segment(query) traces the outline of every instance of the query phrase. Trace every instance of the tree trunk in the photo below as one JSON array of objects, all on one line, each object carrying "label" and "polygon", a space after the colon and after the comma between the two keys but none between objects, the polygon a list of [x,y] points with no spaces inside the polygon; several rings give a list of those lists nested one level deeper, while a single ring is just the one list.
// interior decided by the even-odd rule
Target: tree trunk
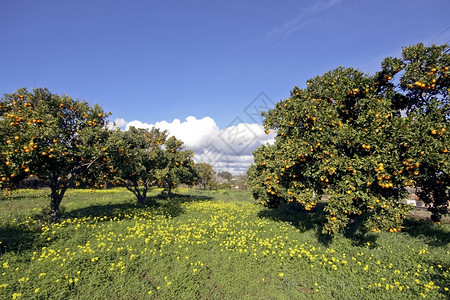
[{"label": "tree trunk", "polygon": [[51,197],[50,210],[51,208],[50,215],[52,220],[55,221],[59,220],[60,216],[60,204],[62,200],[62,196],[56,192],[55,193],[52,191]]},{"label": "tree trunk", "polygon": [[136,194],[136,197],[139,204],[144,204],[145,202],[145,198],[140,194]]},{"label": "tree trunk", "polygon": [[59,185],[57,176],[52,176],[50,184],[51,191],[50,200],[50,213],[52,221],[56,221],[59,220],[60,216],[60,204],[62,200],[67,187],[64,185],[64,187],[60,188]]},{"label": "tree trunk", "polygon": [[138,190],[138,192],[136,194],[137,199],[139,204],[144,204],[146,203],[146,199],[147,189],[144,189],[141,194]]}]

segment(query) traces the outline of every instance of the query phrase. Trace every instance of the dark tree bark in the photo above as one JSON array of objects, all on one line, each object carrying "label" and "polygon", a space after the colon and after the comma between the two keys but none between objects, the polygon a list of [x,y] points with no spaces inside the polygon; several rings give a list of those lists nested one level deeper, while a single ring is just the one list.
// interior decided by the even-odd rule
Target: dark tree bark
[{"label": "dark tree bark", "polygon": [[51,178],[50,184],[51,192],[50,199],[51,197],[50,208],[50,214],[53,221],[55,221],[59,220],[60,216],[60,204],[67,189],[67,185],[62,185],[64,186],[60,187],[60,183],[57,175],[52,175]]}]

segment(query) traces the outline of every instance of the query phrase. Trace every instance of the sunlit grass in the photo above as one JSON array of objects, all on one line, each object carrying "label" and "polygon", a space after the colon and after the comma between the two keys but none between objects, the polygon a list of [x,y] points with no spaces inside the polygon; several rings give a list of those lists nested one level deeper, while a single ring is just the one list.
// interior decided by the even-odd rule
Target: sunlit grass
[{"label": "sunlit grass", "polygon": [[187,190],[179,190],[183,195],[168,199],[156,196],[159,191],[153,191],[149,206],[139,206],[131,193],[123,189],[95,191],[71,190],[63,201],[65,212],[61,222],[52,224],[37,216],[47,204],[46,191],[20,191],[11,199],[0,202],[2,219],[0,237],[2,253],[0,260],[0,299],[104,299],[108,297],[115,299],[337,299],[444,299],[449,297],[450,248],[448,242],[450,225],[438,226],[427,222],[410,221],[401,234],[385,233],[358,238],[354,236],[342,236],[329,240],[320,235],[317,223],[321,216],[301,213],[289,215],[282,211],[277,212],[269,211],[253,203],[249,193],[225,191],[204,192]]}]

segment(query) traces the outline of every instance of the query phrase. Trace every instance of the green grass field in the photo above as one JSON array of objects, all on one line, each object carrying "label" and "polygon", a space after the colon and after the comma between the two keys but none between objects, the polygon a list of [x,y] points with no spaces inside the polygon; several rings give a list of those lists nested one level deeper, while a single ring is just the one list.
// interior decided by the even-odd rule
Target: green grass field
[{"label": "green grass field", "polygon": [[[46,190],[22,190],[11,197],[0,201],[0,238],[1,256],[0,299],[422,299],[447,299],[450,295],[450,224],[437,225],[421,220],[408,219],[401,233],[363,234],[357,230],[331,239],[321,235],[319,225],[324,220],[320,213],[301,213],[282,208],[273,212],[256,204],[248,192],[179,190],[180,194],[171,199],[156,196],[155,190],[148,206],[137,206],[132,194],[123,189],[97,191],[71,190],[63,200],[64,212],[61,222],[50,224],[41,215],[48,203]],[[326,203],[318,203],[319,212]]]}]

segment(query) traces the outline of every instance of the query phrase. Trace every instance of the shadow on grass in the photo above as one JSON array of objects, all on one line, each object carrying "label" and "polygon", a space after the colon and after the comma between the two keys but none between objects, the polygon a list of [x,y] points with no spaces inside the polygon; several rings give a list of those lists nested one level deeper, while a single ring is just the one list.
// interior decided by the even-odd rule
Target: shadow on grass
[{"label": "shadow on grass", "polygon": [[317,203],[314,211],[307,211],[294,206],[289,204],[282,204],[279,208],[275,209],[263,210],[258,213],[258,216],[262,218],[268,218],[272,220],[277,221],[288,222],[301,231],[305,231],[314,230],[318,241],[324,245],[330,244],[332,240],[331,236],[322,234],[321,229],[326,220],[323,210],[327,203],[321,201]]},{"label": "shadow on grass", "polygon": [[408,234],[412,237],[421,238],[424,242],[430,246],[442,246],[450,244],[450,232],[429,220],[424,220],[407,218],[404,223],[405,227],[402,231]]},{"label": "shadow on grass", "polygon": [[[322,228],[326,221],[326,217],[324,213],[324,209],[327,203],[323,201],[319,201],[313,211],[307,211],[303,209],[299,209],[292,205],[286,204],[281,205],[278,209],[259,211],[259,217],[271,219],[277,221],[288,222],[301,231],[314,230],[318,241],[325,246],[327,246],[333,241],[333,236],[322,233]],[[349,224],[344,232],[344,236],[355,246],[359,246],[366,245],[368,241],[374,246],[376,245],[377,235],[373,234],[361,225],[360,221],[356,219]]]},{"label": "shadow on grass", "polygon": [[145,204],[140,204],[136,202],[110,204],[98,204],[74,210],[64,214],[62,218],[71,218],[75,217],[79,218],[84,217],[99,218],[104,217],[108,218],[115,217],[118,219],[128,218],[127,214],[150,212],[157,215],[162,215],[174,217],[184,213],[181,203],[212,200],[212,197],[197,195],[180,195],[176,194],[172,195],[159,194],[159,195],[148,197]]},{"label": "shadow on grass", "polygon": [[21,226],[8,225],[0,228],[0,242],[1,240],[0,249],[0,256],[7,252],[20,252],[28,250],[35,248],[36,244],[35,241],[39,238],[40,234],[39,230],[35,230],[26,229]]},{"label": "shadow on grass", "polygon": [[357,218],[351,222],[346,228],[343,233],[344,237],[351,241],[354,246],[367,246],[370,242],[370,248],[373,248],[377,246],[376,242],[379,236],[378,234],[375,234],[370,231],[362,224],[360,219]]},{"label": "shadow on grass", "polygon": [[[444,275],[445,276],[441,276],[443,275],[445,271],[444,271],[440,274],[439,275],[440,272],[432,274],[430,277],[430,281],[434,283],[435,286],[446,287],[450,286],[449,285],[448,278]],[[439,269],[445,270],[446,270],[450,269],[450,265],[447,263],[441,263],[440,268],[439,268],[439,264],[431,263],[431,264],[435,269],[436,270],[441,270]],[[442,299],[446,299],[445,298],[442,298]],[[450,298],[446,298],[447,299],[449,299]]]}]

